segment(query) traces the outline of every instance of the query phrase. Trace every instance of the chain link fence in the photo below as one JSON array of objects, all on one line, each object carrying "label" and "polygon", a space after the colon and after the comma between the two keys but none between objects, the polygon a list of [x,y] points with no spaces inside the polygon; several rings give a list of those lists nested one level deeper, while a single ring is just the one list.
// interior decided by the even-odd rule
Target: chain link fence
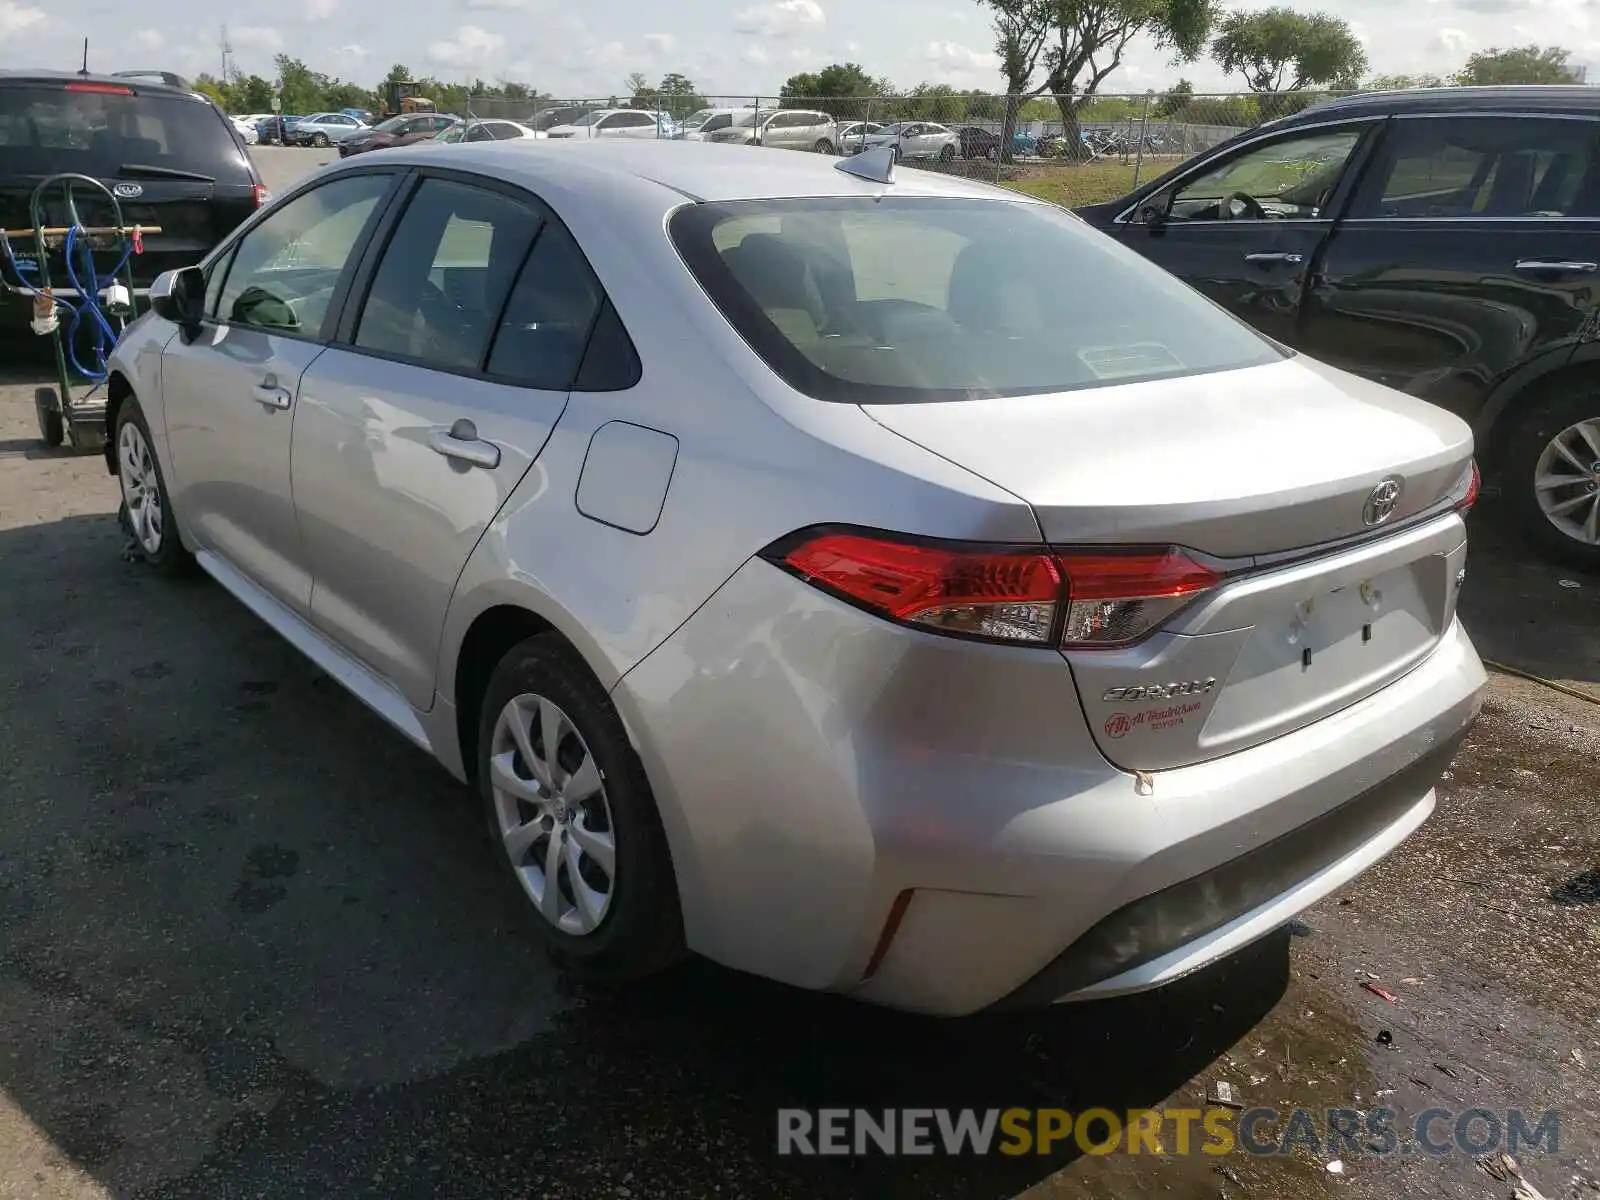
[{"label": "chain link fence", "polygon": [[[640,136],[747,144],[848,156],[881,146],[891,147],[903,165],[1011,185],[1070,206],[1113,199],[1232,136],[1331,98],[1326,92],[1195,94],[1182,91],[1078,97],[985,95],[932,87],[906,94],[852,97],[753,95],[573,98],[473,99],[469,111],[474,117],[508,119],[566,136]],[[648,112],[652,120],[619,124],[590,115],[616,107]]]}]

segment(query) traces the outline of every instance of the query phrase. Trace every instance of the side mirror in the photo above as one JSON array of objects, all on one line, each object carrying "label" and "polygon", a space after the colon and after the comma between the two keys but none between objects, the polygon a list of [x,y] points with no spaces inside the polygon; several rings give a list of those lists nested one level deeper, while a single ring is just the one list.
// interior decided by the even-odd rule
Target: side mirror
[{"label": "side mirror", "polygon": [[179,326],[187,339],[199,332],[204,311],[205,277],[198,267],[191,266],[162,273],[152,284],[149,295],[151,308],[161,318]]}]

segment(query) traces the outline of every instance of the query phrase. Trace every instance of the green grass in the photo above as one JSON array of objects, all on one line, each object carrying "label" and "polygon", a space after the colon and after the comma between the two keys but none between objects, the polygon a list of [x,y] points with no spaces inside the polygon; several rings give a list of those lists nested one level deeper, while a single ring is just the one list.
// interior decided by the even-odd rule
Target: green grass
[{"label": "green grass", "polygon": [[[1038,168],[1038,174],[1011,181],[1002,181],[1002,186],[1070,208],[1115,199],[1133,190],[1135,177],[1135,164],[1116,161],[1101,161],[1089,163]],[[1165,172],[1167,164],[1157,165],[1147,164],[1140,177],[1147,180]]]}]

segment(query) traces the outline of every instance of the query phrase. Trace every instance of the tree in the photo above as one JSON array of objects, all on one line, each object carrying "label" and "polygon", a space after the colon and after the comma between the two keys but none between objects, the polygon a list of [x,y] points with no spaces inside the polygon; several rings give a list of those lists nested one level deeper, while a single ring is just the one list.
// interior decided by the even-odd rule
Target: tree
[{"label": "tree", "polygon": [[[1030,81],[1015,94],[1027,98],[1046,92],[1053,98],[1064,127],[1066,151],[1073,157],[1088,157],[1081,136],[1079,110],[1122,61],[1126,49],[1137,38],[1147,38],[1182,62],[1194,61],[1204,49],[1218,18],[1217,0],[982,0],[994,13],[998,47],[1009,87],[1024,77]],[[1031,82],[1036,69],[1043,69],[1045,79],[1038,85]],[[1002,150],[1009,150],[1009,130],[1014,123],[1008,120]],[[1016,62],[1008,59],[1008,52],[1016,53]]]},{"label": "tree", "polygon": [[1461,86],[1526,84],[1575,84],[1584,82],[1584,71],[1568,65],[1572,51],[1558,46],[1539,47],[1533,44],[1507,49],[1493,48],[1473,54],[1453,81]]},{"label": "tree", "polygon": [[1180,79],[1169,91],[1159,97],[1152,109],[1152,115],[1163,121],[1179,121],[1194,101],[1194,86],[1188,79]]},{"label": "tree", "polygon": [[1361,91],[1381,91],[1404,90],[1419,88],[1437,88],[1445,86],[1445,81],[1438,76],[1430,74],[1411,75],[1398,74],[1394,75],[1378,75],[1371,78],[1362,85]]},{"label": "tree", "polygon": [[253,114],[269,112],[275,89],[270,81],[258,75],[253,74],[235,81],[232,88],[239,112]]},{"label": "tree", "polygon": [[1225,72],[1242,75],[1251,91],[1259,93],[1298,91],[1314,86],[1353,86],[1368,67],[1364,49],[1343,19],[1326,13],[1304,14],[1283,6],[1253,11],[1237,11],[1227,15],[1211,48],[1212,55]]},{"label": "tree", "polygon": [[[636,97],[646,96],[650,91],[647,78],[642,72],[634,72],[629,74],[625,80],[625,87],[631,96]],[[648,97],[653,103],[653,94]]]},{"label": "tree", "polygon": [[286,54],[278,54],[274,60],[277,73],[278,87],[283,113],[305,115],[318,111],[324,103],[324,96],[329,80],[309,68],[303,61]]},{"label": "tree", "polygon": [[680,120],[697,111],[708,106],[706,98],[698,92],[693,82],[680,73],[673,72],[665,75],[656,89],[662,109],[676,120]]},{"label": "tree", "polygon": [[858,63],[835,63],[815,73],[800,73],[790,77],[781,88],[780,103],[785,106],[810,107],[827,112],[837,120],[863,120],[871,115],[872,101],[876,98],[892,96],[895,90],[887,81],[872,77]]}]

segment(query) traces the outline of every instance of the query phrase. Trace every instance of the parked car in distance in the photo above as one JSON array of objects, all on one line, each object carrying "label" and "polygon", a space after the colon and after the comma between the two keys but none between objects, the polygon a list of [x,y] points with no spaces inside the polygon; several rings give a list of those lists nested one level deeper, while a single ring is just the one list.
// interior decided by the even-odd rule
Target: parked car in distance
[{"label": "parked car in distance", "polygon": [[934,160],[948,162],[960,155],[962,142],[959,133],[945,126],[927,122],[900,122],[883,127],[880,131],[865,138],[862,149],[868,150],[887,146],[899,160]]},{"label": "parked car in distance", "polygon": [[502,119],[470,119],[452,126],[435,135],[435,141],[451,144],[466,142],[525,139],[545,139],[546,134],[521,123]]},{"label": "parked car in distance", "polygon": [[674,139],[679,131],[669,115],[651,110],[629,109],[599,109],[579,117],[570,124],[553,126],[543,132],[551,139],[593,138]]},{"label": "parked car in distance", "polygon": [[337,143],[338,154],[343,158],[373,150],[409,145],[422,141],[434,139],[439,133],[458,124],[461,119],[451,114],[429,113],[415,113],[394,116],[369,129],[357,132]]},{"label": "parked car in distance", "polygon": [[288,132],[288,144],[324,148],[344,141],[360,133],[368,131],[370,127],[353,117],[341,112],[323,112],[301,118]]},{"label": "parked car in distance", "polygon": [[256,123],[257,118],[249,116],[233,116],[228,119],[248,146],[258,144],[259,136]]},{"label": "parked car in distance", "polygon": [[556,126],[572,124],[594,109],[580,105],[559,105],[554,107],[538,109],[526,123],[537,131],[544,132]]},{"label": "parked car in distance", "polygon": [[375,123],[374,114],[369,110],[351,107],[340,110],[344,115],[353,117],[362,124],[370,127]]},{"label": "parked car in distance", "polygon": [[747,112],[754,112],[755,106],[751,105],[743,108],[708,108],[696,111],[684,120],[681,125],[683,140],[696,141],[711,140],[710,135],[720,130],[730,128],[735,117]]},{"label": "parked car in distance", "polygon": [[257,121],[258,143],[264,145],[289,145],[294,127],[302,119],[300,115],[282,114],[271,114]]},{"label": "parked car in distance", "polygon": [[1438,779],[1477,711],[1487,676],[1455,613],[1476,476],[1468,425],[1435,406],[1296,355],[1056,206],[977,183],[846,159],[622,139],[401,148],[315,173],[194,267],[168,274],[114,352],[108,446],[138,556],[160,572],[197,564],[390,724],[476,791],[496,867],[535,931],[572,969],[625,978],[658,969],[688,951],[791,984],[944,1016],[1148,989],[1230,955],[1358,876],[1427,820]]},{"label": "parked car in distance", "polygon": [[750,109],[735,115],[728,126],[708,135],[707,140],[719,143],[758,145],[773,148],[812,151],[827,154],[835,153],[840,143],[837,124],[828,113],[810,110],[787,109],[767,110]]},{"label": "parked car in distance", "polygon": [[[225,114],[204,96],[138,76],[104,76],[0,69],[0,228],[31,228],[30,197],[41,179],[61,173],[78,173],[99,181],[118,196],[124,220],[162,230],[142,236],[142,251],[128,260],[136,296],[143,297],[158,273],[197,260],[267,201],[268,192]],[[29,285],[38,283],[32,239],[12,243],[24,275],[20,277],[0,255],[0,328],[26,328],[32,305]],[[86,225],[109,224],[112,219],[104,197],[86,187],[73,191],[78,214]],[[54,191],[45,201],[44,215],[52,225],[70,224],[64,203]],[[64,293],[70,286],[64,260],[56,250],[48,261],[54,287]]]},{"label": "parked car in distance", "polygon": [[862,122],[854,122],[838,127],[838,142],[839,152],[844,155],[852,155],[865,148],[868,137],[880,133],[885,126],[874,122],[866,121]]},{"label": "parked car in distance", "polygon": [[1471,422],[1489,471],[1527,538],[1554,556],[1583,567],[1600,569],[1600,93],[1586,87],[1493,87],[1371,93],[1334,100],[1235,137],[1116,201],[1079,209],[1081,215],[1280,341],[1339,367],[1441,405]]}]

